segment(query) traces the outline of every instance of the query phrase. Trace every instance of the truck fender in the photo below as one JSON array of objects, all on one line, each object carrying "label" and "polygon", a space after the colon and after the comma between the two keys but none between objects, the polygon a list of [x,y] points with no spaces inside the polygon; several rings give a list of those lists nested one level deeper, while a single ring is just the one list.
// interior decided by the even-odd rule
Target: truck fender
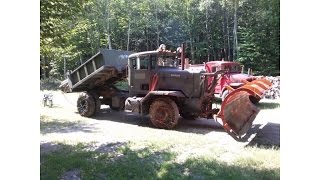
[{"label": "truck fender", "polygon": [[[151,91],[141,100],[142,112],[144,114],[148,114],[149,108],[150,104],[151,106],[152,101],[158,97],[171,97],[175,102],[177,99],[178,98],[186,98],[186,96],[180,91]],[[176,103],[178,104],[177,101]]]}]

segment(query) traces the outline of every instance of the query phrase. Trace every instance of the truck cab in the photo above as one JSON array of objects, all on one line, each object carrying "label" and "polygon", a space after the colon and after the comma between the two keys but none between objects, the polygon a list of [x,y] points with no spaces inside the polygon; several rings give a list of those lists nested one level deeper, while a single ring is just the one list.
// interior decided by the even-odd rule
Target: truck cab
[{"label": "truck cab", "polygon": [[[179,58],[178,53],[169,51],[160,51],[149,51],[140,53],[130,54],[128,62],[128,76],[129,92],[130,96],[143,97],[151,91],[158,90],[165,90],[180,91],[188,97],[200,97],[200,90],[199,86],[200,78],[199,72],[189,72],[189,71],[182,70],[180,65],[181,63]],[[195,81],[193,77],[199,77]],[[199,76],[194,76],[195,73]]]},{"label": "truck cab", "polygon": [[[210,61],[204,64],[207,72],[214,72],[218,70],[226,70],[226,72],[219,80],[215,88],[215,93],[220,95],[223,101],[224,99],[228,93],[227,86],[229,86],[235,89],[240,87],[245,84],[246,81],[250,82],[256,79],[255,77],[249,74],[243,74],[241,68],[241,64],[237,62],[227,61]],[[208,81],[210,86],[210,81]]]}]

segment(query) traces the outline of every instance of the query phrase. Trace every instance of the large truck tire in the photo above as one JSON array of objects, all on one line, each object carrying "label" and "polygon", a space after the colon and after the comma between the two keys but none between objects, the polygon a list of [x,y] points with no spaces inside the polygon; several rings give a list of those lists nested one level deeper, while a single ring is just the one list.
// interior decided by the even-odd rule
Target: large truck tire
[{"label": "large truck tire", "polygon": [[179,112],[178,108],[176,104],[172,99],[168,98],[157,98],[159,99],[155,99],[151,105],[149,110],[150,118],[151,122],[155,127],[165,129],[171,129],[175,127],[178,123],[179,116]]},{"label": "large truck tire", "polygon": [[95,113],[96,109],[95,101],[93,95],[92,95],[88,93],[84,92],[80,94],[77,101],[77,107],[78,111],[81,116],[89,117],[91,116]]}]

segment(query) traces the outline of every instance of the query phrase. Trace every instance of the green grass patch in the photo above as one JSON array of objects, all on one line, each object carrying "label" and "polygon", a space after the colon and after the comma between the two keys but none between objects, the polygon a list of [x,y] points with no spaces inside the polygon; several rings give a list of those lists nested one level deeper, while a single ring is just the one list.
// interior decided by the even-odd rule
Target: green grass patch
[{"label": "green grass patch", "polygon": [[280,108],[280,104],[279,103],[271,102],[260,102],[257,104],[257,108],[258,107],[261,109],[275,109]]},{"label": "green grass patch", "polygon": [[199,154],[192,156],[188,156],[184,162],[178,162],[177,158],[184,151],[176,151],[174,146],[166,146],[160,147],[154,143],[150,143],[145,144],[129,142],[130,143],[122,143],[115,148],[111,148],[118,143],[107,145],[99,145],[105,148],[98,147],[94,149],[91,144],[79,144],[75,145],[59,144],[61,148],[54,152],[41,155],[41,179],[58,179],[62,177],[65,172],[76,170],[80,172],[80,179],[279,179],[280,175],[279,154],[278,150],[271,149],[247,148],[242,152],[235,154],[235,159],[229,163],[216,158],[218,154],[228,153],[228,151],[221,151],[199,152]]},{"label": "green grass patch", "polygon": [[87,124],[80,121],[69,121],[65,120],[53,119],[49,117],[42,115],[40,117],[40,133],[44,135],[44,134],[53,133],[63,133],[80,132],[78,131],[90,133],[90,132],[94,132],[97,130],[96,129]]}]

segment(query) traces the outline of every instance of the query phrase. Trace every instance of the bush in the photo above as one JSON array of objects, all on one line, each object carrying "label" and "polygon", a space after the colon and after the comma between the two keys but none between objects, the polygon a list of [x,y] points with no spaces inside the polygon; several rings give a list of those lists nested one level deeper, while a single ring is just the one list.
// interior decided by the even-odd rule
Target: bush
[{"label": "bush", "polygon": [[60,80],[53,78],[47,78],[45,79],[40,79],[40,90],[58,90],[60,83],[61,85],[61,80]]}]

